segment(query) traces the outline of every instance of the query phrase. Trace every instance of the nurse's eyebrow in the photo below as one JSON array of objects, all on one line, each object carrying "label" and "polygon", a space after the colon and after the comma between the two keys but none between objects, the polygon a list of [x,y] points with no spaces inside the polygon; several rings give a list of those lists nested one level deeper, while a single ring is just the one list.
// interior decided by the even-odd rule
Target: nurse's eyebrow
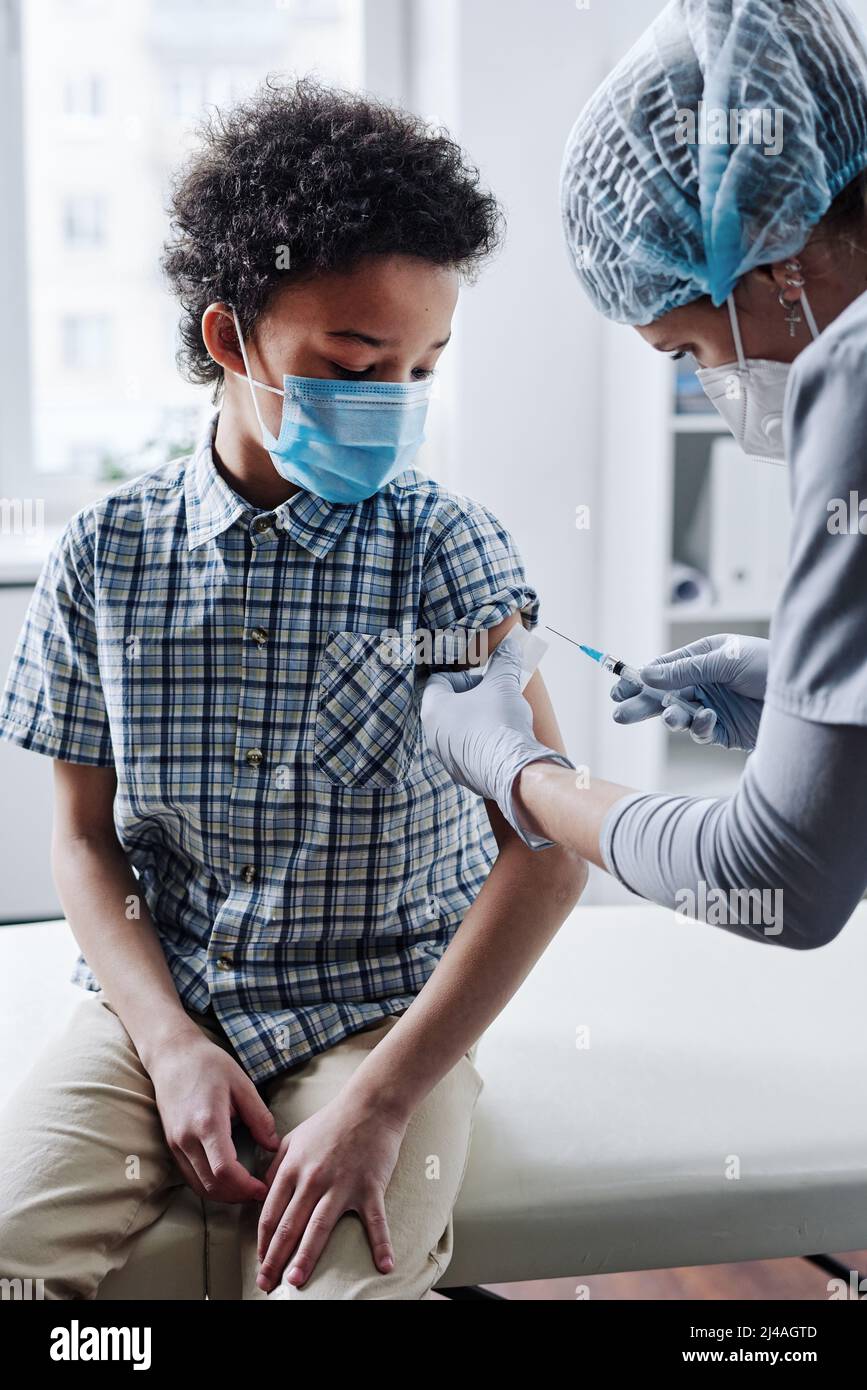
[{"label": "nurse's eyebrow", "polygon": [[[353,340],[374,348],[388,347],[392,345],[390,341],[376,338],[357,330],[345,329],[326,332],[326,336]],[[431,344],[431,350],[442,349],[450,341],[451,333],[445,339]]]}]

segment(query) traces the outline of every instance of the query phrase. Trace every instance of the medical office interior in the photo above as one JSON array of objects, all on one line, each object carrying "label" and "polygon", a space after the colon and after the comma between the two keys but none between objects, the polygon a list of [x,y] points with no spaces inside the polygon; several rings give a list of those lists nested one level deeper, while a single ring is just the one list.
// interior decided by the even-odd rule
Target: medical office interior
[{"label": "medical office interior", "polygon": [[[188,453],[211,408],[208,390],[185,383],[174,366],[177,311],[159,273],[168,178],[206,110],[252,92],[268,73],[311,74],[403,104],[454,133],[505,206],[505,245],[461,296],[452,341],[440,364],[420,466],[451,489],[484,502],[512,532],[541,601],[542,670],[572,760],[626,786],[712,796],[733,792],[747,755],[699,746],[654,721],[626,730],[613,724],[606,679],[574,645],[583,642],[637,664],[708,632],[766,634],[788,554],[786,470],[750,466],[697,385],[691,365],[648,350],[633,331],[603,321],[579,291],[563,242],[557,185],[564,143],[581,105],[663,5],[657,0],[132,0],[3,0],[0,12],[0,289],[5,331],[0,339],[0,666],[7,671],[34,584],[52,544],[71,515],[152,466]],[[832,1271],[803,1257],[833,1254],[847,1270],[867,1266],[834,1202],[834,1175],[865,1140],[864,1121],[840,1107],[863,1030],[853,1011],[854,943],[844,937],[815,955],[768,951],[644,903],[595,868],[580,904],[498,1023],[497,1045],[479,1050],[487,1087],[456,1219],[456,1256],[448,1281],[523,1299],[828,1299]],[[5,1099],[77,993],[68,979],[76,953],[50,874],[51,760],[0,743],[0,1098]],[[192,1237],[178,1213],[124,1297],[203,1297],[197,1285],[174,1287],[185,1266],[174,1245]],[[548,1059],[543,1093],[524,1096],[516,1057]],[[803,1195],[803,1223],[763,1218],[796,1190]],[[724,1168],[739,1159],[740,1178],[728,1182]],[[867,0],[853,6],[867,24]]]}]

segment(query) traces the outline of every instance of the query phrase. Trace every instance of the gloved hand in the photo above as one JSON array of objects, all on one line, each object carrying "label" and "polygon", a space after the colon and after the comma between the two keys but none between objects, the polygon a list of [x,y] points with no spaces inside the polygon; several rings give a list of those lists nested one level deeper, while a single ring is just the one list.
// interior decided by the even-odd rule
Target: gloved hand
[{"label": "gloved hand", "polygon": [[639,670],[642,681],[654,689],[674,692],[705,707],[692,717],[679,706],[665,707],[633,683],[623,679],[611,689],[611,698],[619,705],[613,717],[618,723],[633,724],[661,714],[667,727],[674,731],[688,730],[695,742],[702,744],[713,743],[727,749],[751,750],[755,747],[766,688],[770,645],[767,639],[729,634],[715,634],[661,656]]},{"label": "gloved hand", "polygon": [[525,843],[536,849],[551,843],[523,829],[516,819],[512,804],[512,786],[519,772],[530,762],[547,758],[572,769],[572,761],[539,742],[532,731],[532,710],[520,691],[521,649],[516,639],[505,637],[492,656],[485,672],[435,673],[429,677],[422,699],[421,716],[428,745],[436,753],[455,782],[496,803]]}]

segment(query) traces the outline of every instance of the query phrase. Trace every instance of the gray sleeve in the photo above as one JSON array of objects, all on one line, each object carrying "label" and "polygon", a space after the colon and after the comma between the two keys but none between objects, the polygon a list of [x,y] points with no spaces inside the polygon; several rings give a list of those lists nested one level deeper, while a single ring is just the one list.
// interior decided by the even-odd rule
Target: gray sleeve
[{"label": "gray sleeve", "polygon": [[735,795],[726,799],[700,799],[677,796],[634,794],[615,804],[605,817],[599,842],[609,871],[632,891],[649,900],[749,938],[796,949],[808,949],[828,943],[846,924],[867,883],[867,727],[815,722],[766,706],[756,746]]},{"label": "gray sleeve", "polygon": [[771,647],[766,702],[774,707],[818,722],[867,725],[867,422],[867,296],[861,298],[794,362],[786,402],[786,435],[789,440],[792,535],[786,581],[771,623]]}]

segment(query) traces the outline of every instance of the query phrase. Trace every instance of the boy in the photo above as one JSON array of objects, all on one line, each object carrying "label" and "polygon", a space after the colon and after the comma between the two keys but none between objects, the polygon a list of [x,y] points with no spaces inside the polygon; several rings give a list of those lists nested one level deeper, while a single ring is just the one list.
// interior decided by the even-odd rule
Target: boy
[{"label": "boy", "polygon": [[[475,797],[453,784],[420,739],[418,711],[425,671],[389,633],[486,631],[490,650],[515,621],[535,624],[538,602],[508,536],[484,508],[451,495],[409,468],[421,437],[430,377],[448,338],[460,280],[495,244],[499,212],[453,142],[400,111],[307,82],[271,89],[214,121],[175,191],[165,269],[181,305],[182,360],[191,380],[213,385],[220,408],[192,458],[145,474],[72,518],[38,582],[0,709],[0,733],[56,760],[53,873],[81,953],[74,978],[92,992],[10,1103],[0,1127],[0,1276],[42,1276],[47,1298],[91,1297],[183,1180],[201,1195],[243,1204],[244,1297],[422,1299],[443,1274],[451,1254],[452,1211],[467,1161],[473,1110],[482,1082],[473,1062],[475,1041],[512,995],[582,891],[585,865],[553,846],[537,856],[493,810],[494,844]],[[540,680],[528,686],[540,756],[568,762]],[[232,1123],[245,1123],[258,1146],[255,1176],[237,1160]]]}]

